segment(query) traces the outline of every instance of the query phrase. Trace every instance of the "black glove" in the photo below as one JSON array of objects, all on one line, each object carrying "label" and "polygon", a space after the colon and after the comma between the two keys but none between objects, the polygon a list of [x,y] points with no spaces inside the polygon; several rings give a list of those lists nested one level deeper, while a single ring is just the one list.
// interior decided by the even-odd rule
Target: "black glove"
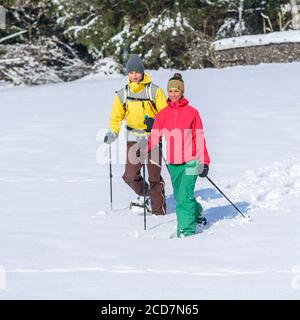
[{"label": "black glove", "polygon": [[154,118],[148,117],[146,119],[145,117],[144,123],[147,127],[146,131],[149,132],[150,132],[153,126],[154,122]]},{"label": "black glove", "polygon": [[202,172],[199,174],[199,177],[203,178],[207,176],[209,170],[209,166],[206,164],[204,164]]}]

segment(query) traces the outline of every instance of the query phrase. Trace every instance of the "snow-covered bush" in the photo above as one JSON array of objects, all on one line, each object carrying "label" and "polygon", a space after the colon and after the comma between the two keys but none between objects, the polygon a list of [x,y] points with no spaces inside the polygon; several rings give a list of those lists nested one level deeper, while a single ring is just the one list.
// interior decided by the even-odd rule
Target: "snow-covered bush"
[{"label": "snow-covered bush", "polygon": [[92,73],[95,74],[102,76],[118,76],[121,74],[125,74],[125,70],[123,66],[115,61],[111,58],[104,58],[95,62],[95,63],[92,68]]},{"label": "snow-covered bush", "polygon": [[82,77],[90,72],[91,67],[81,61],[76,55],[73,50],[64,44],[60,45],[57,41],[46,39],[42,44],[30,44],[0,45],[0,78],[16,85],[31,85],[67,81],[73,80]]}]

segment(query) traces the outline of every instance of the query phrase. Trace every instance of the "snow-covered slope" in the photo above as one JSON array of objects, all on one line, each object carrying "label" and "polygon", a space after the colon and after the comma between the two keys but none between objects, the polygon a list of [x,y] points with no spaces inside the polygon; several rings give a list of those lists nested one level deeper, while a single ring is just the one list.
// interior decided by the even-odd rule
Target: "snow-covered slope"
[{"label": "snow-covered slope", "polygon": [[[299,232],[300,178],[299,124],[300,108],[300,93],[297,86],[300,72],[300,63],[233,68],[220,70],[210,69],[183,72],[186,85],[186,96],[200,111],[204,123],[208,149],[212,160],[210,176],[225,192],[243,212],[247,212],[253,220],[246,223],[206,179],[198,180],[196,190],[197,199],[203,204],[210,225],[200,233],[189,238],[177,239],[173,237],[176,226],[173,197],[169,177],[165,167],[163,173],[167,182],[168,214],[163,217],[147,217],[147,231],[143,231],[143,216],[125,209],[134,195],[122,180],[124,164],[114,163],[113,168],[114,211],[110,211],[108,164],[101,140],[107,125],[114,91],[123,86],[125,78],[80,81],[69,83],[26,88],[0,89],[1,112],[0,147],[0,263],[5,280],[5,290],[0,290],[0,299],[18,298],[134,299],[189,298],[193,299],[228,298],[300,298],[300,236]],[[151,72],[154,82],[165,88],[172,71]],[[115,159],[115,143],[112,154]]]}]

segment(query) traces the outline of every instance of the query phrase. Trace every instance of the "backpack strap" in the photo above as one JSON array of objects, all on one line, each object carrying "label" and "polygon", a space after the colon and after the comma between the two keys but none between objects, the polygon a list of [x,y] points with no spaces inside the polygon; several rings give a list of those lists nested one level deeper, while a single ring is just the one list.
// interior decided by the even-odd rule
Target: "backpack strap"
[{"label": "backpack strap", "polygon": [[128,92],[129,88],[128,87],[128,83],[124,88],[119,90],[115,92],[118,96],[120,101],[121,101],[123,107],[125,112],[126,112],[127,102]]},{"label": "backpack strap", "polygon": [[127,83],[124,89],[123,102],[122,101],[123,105],[123,107],[126,111],[127,99],[127,98],[129,94],[129,87]]},{"label": "backpack strap", "polygon": [[148,83],[150,84],[147,84],[145,88],[147,97],[148,97],[151,102],[153,102],[152,89],[152,83]]},{"label": "backpack strap", "polygon": [[116,92],[121,102],[125,112],[126,112],[127,105],[127,101],[129,100],[140,101],[144,102],[145,101],[149,101],[151,105],[155,112],[154,111],[155,115],[158,111],[154,101],[156,93],[158,86],[155,85],[150,82],[150,83],[145,86],[145,90],[147,98],[134,98],[130,97],[129,88],[128,84],[122,89]]},{"label": "backpack strap", "polygon": [[154,101],[156,94],[156,92],[158,88],[158,86],[154,85],[151,81],[148,85],[147,83],[146,89],[146,93],[150,101],[152,107],[153,107],[155,111],[154,113],[157,113],[158,111],[156,105]]}]

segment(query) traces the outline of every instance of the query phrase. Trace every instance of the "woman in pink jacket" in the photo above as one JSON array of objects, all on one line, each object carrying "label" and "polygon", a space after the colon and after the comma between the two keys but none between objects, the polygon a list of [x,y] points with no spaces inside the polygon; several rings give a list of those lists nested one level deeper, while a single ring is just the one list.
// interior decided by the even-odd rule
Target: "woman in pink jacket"
[{"label": "woman in pink jacket", "polygon": [[202,216],[202,207],[196,200],[194,194],[194,189],[198,175],[205,177],[208,173],[210,161],[203,132],[203,125],[198,111],[193,107],[189,105],[189,101],[183,96],[184,92],[184,83],[181,74],[176,73],[168,82],[168,106],[162,110],[156,115],[155,119],[148,142],[147,149],[148,152],[157,147],[163,135],[165,137],[167,150],[167,165],[171,178],[176,204],[177,226],[177,237],[188,236],[196,233],[196,227],[198,223],[206,224],[206,220]]}]

